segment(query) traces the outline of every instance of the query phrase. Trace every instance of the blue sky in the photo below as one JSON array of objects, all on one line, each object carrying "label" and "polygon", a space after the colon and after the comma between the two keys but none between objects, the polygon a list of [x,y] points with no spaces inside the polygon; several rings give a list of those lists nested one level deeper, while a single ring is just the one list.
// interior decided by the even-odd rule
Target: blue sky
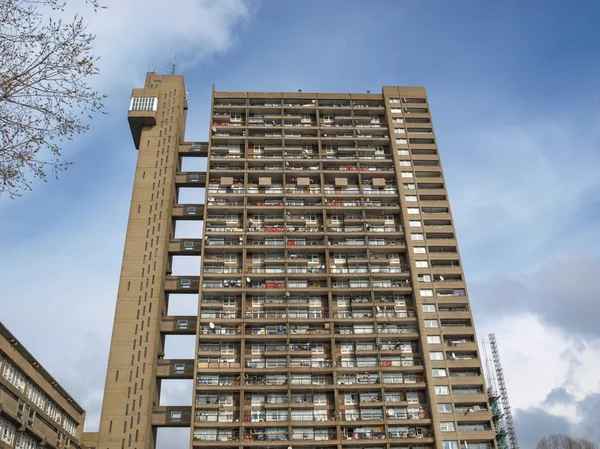
[{"label": "blue sky", "polygon": [[[163,71],[174,54],[187,84],[190,101],[187,140],[206,140],[211,84],[216,83],[217,90],[379,92],[382,85],[424,85],[427,89],[479,335],[497,332],[522,449],[534,448],[536,439],[557,429],[600,441],[600,432],[585,424],[600,411],[600,382],[590,373],[599,370],[600,332],[591,317],[600,316],[600,303],[593,280],[600,265],[600,89],[599,30],[600,6],[592,2],[366,1],[172,1],[172,11],[161,11],[158,0],[106,1],[107,10],[82,12],[96,33],[102,73],[93,83],[108,94],[107,115],[94,118],[90,132],[66,146],[74,165],[57,180],[35,185],[34,191],[14,200],[0,199],[1,319],[86,407],[93,427],[99,409],[136,156],[125,117],[131,89],[142,86],[146,72],[154,67]],[[550,373],[534,385],[522,372]],[[49,340],[43,322],[52,316],[57,327]],[[187,390],[173,388],[172,398],[191,396]],[[130,14],[141,11],[147,16],[133,24]],[[531,348],[522,348],[523,337],[531,340]],[[80,332],[83,338],[73,341],[70,332]],[[178,26],[163,27],[161,19]],[[89,323],[89,313],[99,318]],[[64,349],[56,353],[51,343]]]}]

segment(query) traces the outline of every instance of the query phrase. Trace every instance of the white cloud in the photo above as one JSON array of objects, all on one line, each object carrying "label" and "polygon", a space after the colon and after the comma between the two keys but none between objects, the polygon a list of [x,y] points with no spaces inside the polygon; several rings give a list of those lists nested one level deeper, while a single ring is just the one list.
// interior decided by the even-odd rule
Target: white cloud
[{"label": "white cloud", "polygon": [[[498,344],[510,401],[513,408],[525,410],[535,408],[542,408],[551,415],[565,418],[574,425],[579,422],[578,410],[575,403],[568,404],[560,403],[549,406],[543,403],[553,389],[563,387],[577,401],[582,401],[590,392],[597,392],[599,387],[597,373],[600,369],[600,359],[596,356],[600,350],[600,339],[588,339],[583,349],[580,341],[562,330],[545,325],[538,317],[530,313],[517,313],[491,321],[481,321],[478,326],[480,337],[491,332],[495,333]],[[516,425],[519,432],[518,419]]]},{"label": "white cloud", "polygon": [[254,1],[248,0],[172,0],[167,4],[159,0],[101,0],[100,3],[107,8],[94,13],[90,7],[84,9],[79,2],[72,1],[66,13],[72,13],[77,9],[89,23],[89,31],[96,34],[95,53],[101,57],[99,65],[103,74],[99,81],[103,85],[118,83],[128,86],[139,84],[140,75],[156,67],[157,71],[164,73],[171,60],[175,56],[179,74],[186,67],[192,67],[199,62],[218,53],[226,52],[237,42],[239,29],[252,17]]}]

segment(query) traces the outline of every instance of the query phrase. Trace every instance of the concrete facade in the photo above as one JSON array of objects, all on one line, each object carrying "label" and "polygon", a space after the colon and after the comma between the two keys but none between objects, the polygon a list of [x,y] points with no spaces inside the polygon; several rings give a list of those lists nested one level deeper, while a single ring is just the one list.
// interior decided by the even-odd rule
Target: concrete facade
[{"label": "concrete facade", "polygon": [[82,448],[81,441],[85,412],[39,363],[4,325],[0,322],[0,448],[34,449],[40,447],[59,449],[66,448]]},{"label": "concrete facade", "polygon": [[[425,89],[420,87],[383,87],[381,94],[361,94],[212,92],[208,143],[184,141],[187,103],[183,77],[148,73],[144,89],[134,89],[128,117],[138,157],[99,433],[89,435],[89,442],[100,448],[154,448],[157,427],[191,427],[190,447],[265,447],[408,449],[489,449],[497,447],[477,343],[454,227]],[[163,407],[158,401],[163,379],[194,379],[193,407]],[[165,360],[164,345],[166,335],[196,335],[196,353],[185,360]],[[168,316],[169,295],[178,293],[198,295],[198,314],[193,316]],[[172,257],[201,255],[201,271],[195,276],[172,276]],[[204,204],[177,204],[178,192],[181,187],[206,188]],[[174,238],[180,220],[196,220],[203,239]],[[206,158],[206,172],[182,172],[182,160],[187,157]]]}]

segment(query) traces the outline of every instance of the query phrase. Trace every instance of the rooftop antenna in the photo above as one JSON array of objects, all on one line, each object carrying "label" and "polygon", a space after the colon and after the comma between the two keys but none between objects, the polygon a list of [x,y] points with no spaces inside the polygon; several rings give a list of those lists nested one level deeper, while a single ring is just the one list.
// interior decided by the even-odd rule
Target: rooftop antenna
[{"label": "rooftop antenna", "polygon": [[174,55],[172,59],[166,67],[166,69],[170,71],[172,75],[174,75],[177,67],[179,66],[176,63],[176,56]]},{"label": "rooftop antenna", "polygon": [[367,94],[370,94],[371,91],[369,90],[367,90]]}]

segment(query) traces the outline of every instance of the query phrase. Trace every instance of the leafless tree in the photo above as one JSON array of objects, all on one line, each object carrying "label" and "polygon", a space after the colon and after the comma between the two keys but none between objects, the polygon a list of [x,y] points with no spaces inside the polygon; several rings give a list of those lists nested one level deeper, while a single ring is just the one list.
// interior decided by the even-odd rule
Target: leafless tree
[{"label": "leafless tree", "polygon": [[[96,65],[98,58],[92,54],[92,46],[95,36],[87,32],[87,27],[82,18],[76,15],[71,21],[50,18],[54,14],[63,14],[66,4],[63,0],[0,0],[0,196],[7,195],[13,197],[30,188],[34,178],[45,179],[49,171],[56,176],[71,164],[63,156],[62,143],[88,130],[89,126],[86,122],[94,113],[102,110],[105,96],[93,90],[88,84],[90,77],[99,73]],[[94,10],[102,7],[94,0],[86,0]]]},{"label": "leafless tree", "polygon": [[573,438],[567,435],[561,434],[553,434],[538,441],[536,449],[599,449],[598,444],[583,438]]}]

